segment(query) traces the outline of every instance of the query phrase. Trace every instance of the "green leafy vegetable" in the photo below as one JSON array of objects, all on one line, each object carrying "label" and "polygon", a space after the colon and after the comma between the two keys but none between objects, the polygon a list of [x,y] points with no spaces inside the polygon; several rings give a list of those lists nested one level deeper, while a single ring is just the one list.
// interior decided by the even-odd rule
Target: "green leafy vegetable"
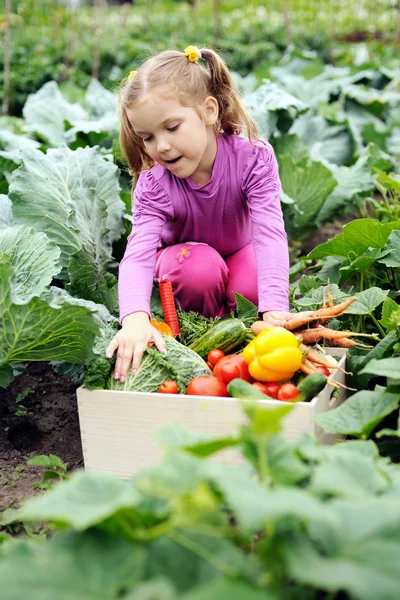
[{"label": "green leafy vegetable", "polygon": [[168,379],[174,380],[178,385],[179,389],[179,393],[185,393],[189,381],[195,377],[206,375],[211,375],[211,371],[197,353],[184,346],[173,338],[167,336],[163,336],[165,340],[167,348],[167,354],[160,353],[154,346],[146,349],[144,357],[136,375],[130,371],[125,382],[121,383],[110,378],[108,382],[108,389],[143,392],[157,392],[160,385]]}]

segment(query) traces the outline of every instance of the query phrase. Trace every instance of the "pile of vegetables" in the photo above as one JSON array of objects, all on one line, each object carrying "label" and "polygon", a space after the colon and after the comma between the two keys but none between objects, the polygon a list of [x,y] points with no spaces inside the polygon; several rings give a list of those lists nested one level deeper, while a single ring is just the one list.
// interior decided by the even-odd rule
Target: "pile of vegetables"
[{"label": "pile of vegetables", "polygon": [[85,382],[87,388],[103,387],[107,389],[142,392],[210,396],[228,396],[287,401],[309,401],[328,384],[336,387],[343,386],[330,378],[331,371],[340,368],[336,360],[325,353],[323,348],[316,343],[321,341],[343,346],[366,346],[349,338],[359,334],[331,329],[320,324],[342,314],[357,298],[352,296],[340,304],[334,305],[328,290],[328,305],[318,310],[304,312],[289,319],[284,327],[273,327],[265,322],[252,319],[251,327],[246,326],[245,319],[232,317],[216,320],[207,320],[197,315],[196,333],[201,335],[190,336],[192,324],[196,322],[196,315],[188,317],[189,327],[182,326],[179,338],[186,343],[178,342],[170,326],[161,320],[152,319],[152,324],[165,337],[168,353],[162,354],[152,345],[146,349],[140,368],[134,376],[131,372],[124,383],[114,380],[112,376],[112,364],[108,361],[107,381],[100,386],[92,376],[93,368],[89,365]]}]

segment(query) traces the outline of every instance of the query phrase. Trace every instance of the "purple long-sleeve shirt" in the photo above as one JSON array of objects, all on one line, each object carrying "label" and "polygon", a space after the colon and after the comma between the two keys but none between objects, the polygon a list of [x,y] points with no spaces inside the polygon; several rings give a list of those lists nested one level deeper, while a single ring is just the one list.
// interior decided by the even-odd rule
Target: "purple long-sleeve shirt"
[{"label": "purple long-sleeve shirt", "polygon": [[252,241],[255,253],[258,276],[259,311],[288,310],[288,247],[280,201],[281,187],[277,164],[272,147],[267,142],[259,141],[255,147],[247,138],[234,135],[221,134],[217,138],[217,152],[210,181],[200,187],[190,178],[182,179],[175,176],[165,168],[157,164],[151,169],[141,173],[134,192],[133,226],[119,271],[119,296],[121,321],[128,314],[138,311],[150,312],[150,301],[157,250],[165,246],[192,241],[207,243],[224,257],[230,255]]}]

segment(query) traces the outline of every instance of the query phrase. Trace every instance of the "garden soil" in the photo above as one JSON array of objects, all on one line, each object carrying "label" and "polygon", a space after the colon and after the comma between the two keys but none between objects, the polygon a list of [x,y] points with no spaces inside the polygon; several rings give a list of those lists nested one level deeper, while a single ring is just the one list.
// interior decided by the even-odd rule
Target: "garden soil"
[{"label": "garden soil", "polygon": [[[44,468],[28,466],[25,462],[33,456],[44,454],[56,454],[63,462],[68,463],[68,471],[83,468],[82,449],[77,408],[76,391],[77,385],[73,384],[69,376],[56,374],[48,363],[30,363],[24,373],[15,379],[9,387],[0,391],[0,511],[10,505],[25,500],[34,494],[36,489],[33,484],[41,479]],[[25,396],[18,402],[21,394]]]}]

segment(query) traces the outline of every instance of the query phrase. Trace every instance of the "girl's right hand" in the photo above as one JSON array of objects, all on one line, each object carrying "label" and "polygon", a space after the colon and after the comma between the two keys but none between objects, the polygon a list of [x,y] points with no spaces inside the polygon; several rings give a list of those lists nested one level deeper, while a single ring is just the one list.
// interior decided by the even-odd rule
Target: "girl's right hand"
[{"label": "girl's right hand", "polygon": [[135,374],[139,367],[145,350],[149,342],[154,342],[159,351],[165,353],[167,352],[165,342],[161,335],[150,323],[148,314],[144,312],[135,312],[125,317],[122,322],[122,328],[114,337],[107,348],[106,353],[106,358],[111,358],[117,349],[117,355],[114,373],[114,379],[118,380],[123,384],[126,379],[131,362],[132,364],[132,373]]}]

